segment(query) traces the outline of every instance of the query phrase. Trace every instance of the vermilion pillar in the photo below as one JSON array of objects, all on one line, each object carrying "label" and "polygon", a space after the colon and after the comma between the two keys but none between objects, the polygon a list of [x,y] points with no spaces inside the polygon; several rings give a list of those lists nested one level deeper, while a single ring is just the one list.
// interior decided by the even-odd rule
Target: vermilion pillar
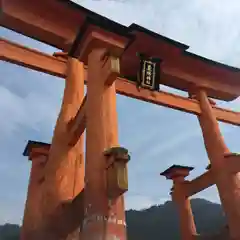
[{"label": "vermilion pillar", "polygon": [[[49,155],[49,160],[46,166],[46,177],[44,193],[44,210],[46,211],[45,220],[45,226],[43,226],[43,234],[42,238],[52,240],[59,238],[58,234],[59,234],[61,227],[56,221],[50,219],[55,219],[62,214],[64,205],[71,201],[80,193],[84,186],[84,161],[83,136],[81,136],[74,146],[69,144],[71,136],[69,127],[72,120],[76,116],[84,97],[84,65],[78,59],[72,58],[68,58],[67,63],[67,68],[65,86],[61,109],[57,121],[55,128]],[[66,220],[64,226],[72,223]]]},{"label": "vermilion pillar", "polygon": [[21,240],[37,239],[35,237],[39,232],[42,219],[42,210],[43,212],[42,204],[43,184],[45,180],[45,167],[48,157],[50,145],[43,143],[39,142],[29,141],[26,147],[24,152],[24,156],[28,156],[32,163],[28,189],[23,221],[21,232]]},{"label": "vermilion pillar", "polygon": [[186,184],[185,179],[189,174],[189,172],[194,169],[191,167],[185,167],[177,165],[173,165],[173,166],[169,168],[160,174],[160,175],[164,176],[168,179],[169,179],[173,180],[172,197],[173,201],[177,204],[180,219],[180,223],[181,239],[184,240],[191,240],[195,239],[196,234],[196,227],[194,222],[194,218],[192,212],[190,201],[187,195],[185,184]]},{"label": "vermilion pillar", "polygon": [[218,123],[213,111],[211,103],[208,98],[204,90],[200,89],[197,93],[197,98],[199,102],[201,110],[201,114],[198,119],[200,123],[203,135],[205,145],[209,159],[211,163],[211,170],[214,176],[215,181],[219,192],[220,197],[228,222],[230,233],[232,239],[240,239],[240,229],[239,225],[240,221],[240,173],[232,171],[228,168],[232,165],[231,163],[231,159],[234,161],[235,155],[231,154],[225,143],[220,131]]},{"label": "vermilion pillar", "polygon": [[87,108],[86,152],[86,163],[85,196],[85,218],[82,233],[84,240],[126,240],[126,234],[125,213],[124,204],[124,198],[121,196],[112,201],[108,199],[106,187],[106,160],[103,153],[108,148],[118,145],[117,111],[116,110],[116,95],[115,84],[108,86],[105,85],[106,70],[104,71],[103,67],[104,65],[103,56],[106,51],[104,48],[96,48],[91,50],[88,59]]}]

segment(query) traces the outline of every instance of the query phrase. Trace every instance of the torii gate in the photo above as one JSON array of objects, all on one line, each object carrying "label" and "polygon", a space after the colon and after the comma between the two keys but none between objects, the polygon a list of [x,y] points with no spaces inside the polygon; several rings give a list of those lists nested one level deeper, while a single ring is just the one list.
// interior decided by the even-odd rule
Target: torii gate
[{"label": "torii gate", "polygon": [[[184,178],[192,170],[187,167],[174,167],[162,174],[174,180],[173,199],[178,202],[182,226],[182,239],[188,240],[194,238],[196,233],[187,197],[211,185],[216,183],[227,218],[232,239],[240,239],[240,205],[239,156],[230,152],[226,146],[220,132],[217,120],[239,126],[240,122],[240,113],[215,107],[208,97],[229,101],[236,99],[240,94],[240,70],[208,60],[187,52],[187,46],[152,32],[135,24],[126,27],[105,18],[67,0],[43,0],[39,1],[25,0],[2,0],[0,25],[63,50],[51,56],[3,39],[0,40],[0,59],[32,69],[66,79],[63,101],[51,144],[29,141],[24,153],[33,162],[21,236],[21,240],[38,239],[80,239],[89,240],[126,239],[126,229],[123,194],[127,189],[127,163],[129,159],[128,151],[118,145],[116,93],[130,97],[197,115],[200,123],[206,148],[211,165],[211,170],[185,185]],[[159,90],[159,84],[186,91],[190,94],[189,99]],[[86,165],[84,170],[83,141],[83,134],[86,127]],[[87,95],[84,97],[84,84],[87,84]],[[136,56],[137,51],[141,53],[140,58]],[[154,59],[148,57],[157,57],[158,63]],[[159,73],[157,69],[161,71],[159,80]]]}]

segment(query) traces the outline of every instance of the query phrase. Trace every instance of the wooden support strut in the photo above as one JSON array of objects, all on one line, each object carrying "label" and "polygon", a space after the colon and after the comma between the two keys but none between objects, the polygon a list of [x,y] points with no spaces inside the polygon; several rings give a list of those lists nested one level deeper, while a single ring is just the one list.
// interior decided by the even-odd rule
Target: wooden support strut
[{"label": "wooden support strut", "polygon": [[186,181],[185,186],[186,184],[186,190],[187,194],[189,197],[200,192],[209,187],[215,184],[214,178],[212,174],[211,170],[209,170],[200,176],[196,178],[191,181]]},{"label": "wooden support strut", "polygon": [[104,155],[106,150],[118,145],[118,131],[116,101],[116,92],[115,81],[120,72],[119,61],[115,53],[120,52],[125,48],[125,40],[117,38],[115,42],[111,37],[98,37],[101,35],[86,32],[80,47],[81,51],[79,55],[88,65],[89,70],[87,80],[87,90],[86,113],[87,119],[86,123],[87,127],[86,136],[86,163],[85,174],[86,178],[84,198],[84,203],[85,217],[81,235],[84,240],[93,239],[109,239],[114,238],[123,240],[126,239],[125,209],[124,204],[124,199],[123,195],[114,195],[114,198],[109,198],[107,191],[112,190],[107,183],[106,179],[109,172],[106,168],[107,156]]},{"label": "wooden support strut", "polygon": [[75,230],[72,232],[64,232],[70,236],[77,234],[78,229],[73,229],[73,222],[62,221],[63,227],[53,219],[64,219],[65,211],[62,211],[62,204],[73,200],[82,190],[84,186],[84,153],[83,136],[79,137],[74,146],[69,146],[69,139],[71,138],[69,130],[69,122],[76,116],[78,116],[78,110],[84,98],[84,68],[83,63],[76,59],[68,58],[67,67],[67,77],[61,109],[56,123],[49,155],[49,163],[46,167],[46,176],[44,196],[45,221],[42,227],[41,235],[41,239],[61,239],[56,236],[60,233],[55,228],[63,228]]},{"label": "wooden support strut", "polygon": [[70,146],[74,146],[83,133],[86,127],[86,100],[87,96],[85,96],[79,109],[75,117],[68,123],[69,133],[69,144]]},{"label": "wooden support strut", "polygon": [[188,198],[186,188],[185,179],[193,169],[193,167],[182,166],[178,165],[173,165],[173,166],[169,168],[160,174],[160,175],[164,176],[168,179],[174,180],[173,181],[173,186],[171,194],[172,198],[173,201],[177,204],[178,208],[179,216],[181,220],[179,221],[180,225],[181,239],[184,240],[194,240],[197,233],[193,215],[191,207],[190,199]]},{"label": "wooden support strut", "polygon": [[[194,179],[185,183],[186,184],[187,194],[189,196],[191,196],[198,193],[198,192],[202,191],[207,188],[210,187],[215,184],[215,182],[213,174],[210,167],[210,169],[201,175]],[[224,169],[230,173],[235,174],[239,172],[240,172],[240,154],[230,153],[224,156],[227,161],[226,169]]]},{"label": "wooden support strut", "polygon": [[43,214],[44,210],[42,204],[42,200],[44,188],[45,174],[45,166],[48,160],[49,148],[48,144],[40,143],[36,144],[30,147],[31,143],[28,143],[26,147],[27,150],[25,156],[28,156],[30,161],[32,161],[32,165],[29,182],[27,197],[25,206],[23,222],[21,230],[20,238],[21,240],[34,239],[38,236],[41,224],[43,220]]},{"label": "wooden support strut", "polygon": [[[69,133],[70,135],[69,140],[69,144],[73,146],[74,146],[83,133],[86,127],[86,100],[87,96],[85,96],[79,109],[76,115],[69,123]],[[112,85],[115,80],[116,80],[120,70],[119,66],[119,59],[115,57],[111,56],[105,54],[103,57],[103,70],[104,74],[103,78],[105,79],[105,85],[109,85],[108,86]]]},{"label": "wooden support strut", "polygon": [[[56,57],[46,54],[40,52],[0,38],[0,60],[3,60],[9,62],[35,70],[46,73],[63,78],[67,77],[66,76],[66,60],[60,57]],[[154,92],[154,96],[150,91],[145,89],[137,90],[134,83],[128,81],[127,79],[118,77],[115,82],[116,86],[116,92],[119,94],[155,104],[194,114],[199,115],[201,114],[201,110],[197,101],[165,92]],[[240,126],[240,113],[216,107],[213,107],[213,111],[217,119],[217,120],[235,125]],[[87,68],[85,65],[85,80],[87,80]]]},{"label": "wooden support strut", "polygon": [[196,90],[196,96],[199,101],[200,109],[201,107],[202,112],[200,116],[198,116],[199,121],[202,131],[205,146],[211,165],[211,170],[213,174],[216,185],[217,186],[222,205],[225,212],[229,227],[230,231],[230,235],[232,239],[240,239],[240,232],[239,228],[240,214],[239,204],[240,196],[240,184],[239,173],[234,173],[231,171],[227,171],[228,162],[225,155],[231,156],[230,161],[231,159],[236,162],[236,158],[232,156],[228,148],[225,143],[218,124],[217,120],[210,102],[207,96],[205,89],[200,88]]}]

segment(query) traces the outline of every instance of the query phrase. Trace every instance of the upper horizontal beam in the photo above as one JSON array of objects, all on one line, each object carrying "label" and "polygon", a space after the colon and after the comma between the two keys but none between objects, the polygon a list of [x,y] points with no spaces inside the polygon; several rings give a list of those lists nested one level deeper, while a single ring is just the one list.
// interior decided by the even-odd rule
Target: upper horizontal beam
[{"label": "upper horizontal beam", "polygon": [[[27,48],[3,39],[0,39],[0,60],[6,61],[32,69],[49,74],[63,78],[67,77],[66,76],[66,60],[45,54],[38,51]],[[197,101],[172,94],[164,92],[152,92],[148,90],[144,89],[138,90],[135,84],[122,78],[119,78],[115,81],[116,85],[116,89],[117,93],[123,95],[134,98],[144,101],[172,108],[178,110],[194,114],[198,116],[201,112],[199,105]],[[214,112],[218,120],[223,122],[228,123],[235,125],[240,126],[240,113],[223,109],[217,107],[213,107]],[[87,70],[85,73],[85,78],[87,81]]]},{"label": "upper horizontal beam", "polygon": [[[25,0],[1,0],[1,12],[0,25],[29,37],[53,46],[67,52],[71,49],[78,33],[83,37],[82,34],[90,28],[98,26],[104,34],[116,34],[118,37],[123,36],[127,37],[129,45],[121,57],[121,67],[123,75],[128,76],[135,74],[138,69],[138,59],[135,55],[136,52],[141,52],[151,56],[160,57],[163,61],[161,65],[161,83],[174,88],[185,91],[190,91],[193,84],[204,87],[209,97],[226,101],[230,101],[235,99],[239,96],[240,90],[239,77],[240,79],[240,70],[236,68],[231,67],[209,60],[188,52],[186,52],[187,46],[176,42],[158,34],[154,33],[135,24],[128,27],[122,25],[88,10],[76,4],[69,0],[62,1],[56,0],[43,0],[39,1]],[[151,46],[150,48],[145,46]]]},{"label": "upper horizontal beam", "polygon": [[[76,34],[79,27],[79,22],[82,22],[83,16],[78,16],[78,14],[70,8],[66,8],[62,7],[61,1],[43,0],[39,1],[25,0],[0,0],[1,12],[0,25],[7,28],[24,35],[53,46],[60,49],[67,49],[71,44]],[[55,1],[59,4],[54,4]]]}]

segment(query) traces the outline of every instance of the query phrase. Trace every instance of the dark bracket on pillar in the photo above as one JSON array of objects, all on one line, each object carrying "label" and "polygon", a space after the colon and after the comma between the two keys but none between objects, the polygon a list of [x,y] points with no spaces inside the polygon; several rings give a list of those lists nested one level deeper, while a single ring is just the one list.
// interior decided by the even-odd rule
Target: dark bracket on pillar
[{"label": "dark bracket on pillar", "polygon": [[[226,165],[226,170],[227,170],[231,173],[235,173],[240,172],[240,154],[236,153],[228,152],[230,153],[225,153],[224,156],[225,161]],[[211,170],[212,167],[210,163],[206,168],[206,170]]]},{"label": "dark bracket on pillar", "polygon": [[88,26],[89,25],[87,21],[85,21],[83,25],[81,26],[83,27],[80,27],[74,40],[68,53],[68,56],[73,58],[77,58],[78,57],[77,54],[78,49],[79,45]]},{"label": "dark bracket on pillar", "polygon": [[206,168],[206,170],[210,170],[211,168],[211,164],[209,164]]}]

